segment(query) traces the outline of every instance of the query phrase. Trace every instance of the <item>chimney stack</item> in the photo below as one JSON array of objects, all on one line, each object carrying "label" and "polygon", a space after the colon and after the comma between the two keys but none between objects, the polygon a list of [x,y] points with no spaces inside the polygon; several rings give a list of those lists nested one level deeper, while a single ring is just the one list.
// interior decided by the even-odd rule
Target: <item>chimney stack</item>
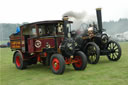
[{"label": "chimney stack", "polygon": [[99,31],[101,34],[103,29],[102,26],[102,17],[101,12],[101,8],[96,8],[97,19]]}]

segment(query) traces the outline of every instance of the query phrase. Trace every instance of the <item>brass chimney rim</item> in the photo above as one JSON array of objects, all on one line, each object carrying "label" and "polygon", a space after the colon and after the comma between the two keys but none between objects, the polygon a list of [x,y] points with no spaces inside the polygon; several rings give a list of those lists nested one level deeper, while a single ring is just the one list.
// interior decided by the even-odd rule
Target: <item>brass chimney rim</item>
[{"label": "brass chimney rim", "polygon": [[67,16],[63,16],[63,20],[67,20],[68,22],[69,17]]},{"label": "brass chimney rim", "polygon": [[103,8],[96,8],[96,10],[101,10]]}]

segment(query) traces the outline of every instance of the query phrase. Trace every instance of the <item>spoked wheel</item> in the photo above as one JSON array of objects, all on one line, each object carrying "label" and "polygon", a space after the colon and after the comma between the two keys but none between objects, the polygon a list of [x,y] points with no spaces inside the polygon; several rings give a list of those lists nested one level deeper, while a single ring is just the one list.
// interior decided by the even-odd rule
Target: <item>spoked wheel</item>
[{"label": "spoked wheel", "polygon": [[108,51],[109,51],[108,55],[107,55],[109,60],[114,61],[116,61],[120,59],[121,55],[121,48],[119,44],[117,42],[113,41],[109,41],[108,45],[107,46]]},{"label": "spoked wheel", "polygon": [[65,62],[63,56],[59,54],[55,54],[51,56],[50,62],[50,66],[53,73],[58,74],[63,74],[65,69]]},{"label": "spoked wheel", "polygon": [[76,52],[76,54],[74,56],[74,60],[78,61],[77,62],[72,64],[75,70],[84,70],[86,68],[87,64],[87,60],[86,55],[81,51],[80,51]]},{"label": "spoked wheel", "polygon": [[86,48],[85,49],[85,53],[87,56],[88,63],[93,64],[97,64],[99,60],[100,54],[100,48],[97,46],[98,45],[93,42],[89,42]]},{"label": "spoked wheel", "polygon": [[21,54],[19,52],[15,52],[17,53],[14,55],[14,63],[15,63],[17,68],[20,69],[25,69],[27,65],[25,61],[23,61],[23,59],[21,58],[23,58]]}]

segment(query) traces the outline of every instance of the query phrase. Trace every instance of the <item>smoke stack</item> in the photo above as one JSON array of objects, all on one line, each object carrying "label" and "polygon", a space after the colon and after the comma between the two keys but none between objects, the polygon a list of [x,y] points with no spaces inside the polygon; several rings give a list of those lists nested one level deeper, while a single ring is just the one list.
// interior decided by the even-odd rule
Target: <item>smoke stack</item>
[{"label": "smoke stack", "polygon": [[97,20],[98,24],[99,32],[102,33],[102,28],[103,30],[102,25],[102,17],[101,12],[101,8],[97,8],[96,11],[97,16]]},{"label": "smoke stack", "polygon": [[63,16],[63,20],[69,21],[67,20],[69,19],[68,16]]},{"label": "smoke stack", "polygon": [[64,29],[64,33],[65,37],[68,37],[68,27],[67,29],[68,19],[69,19],[68,16],[63,16],[64,26],[63,25]]}]

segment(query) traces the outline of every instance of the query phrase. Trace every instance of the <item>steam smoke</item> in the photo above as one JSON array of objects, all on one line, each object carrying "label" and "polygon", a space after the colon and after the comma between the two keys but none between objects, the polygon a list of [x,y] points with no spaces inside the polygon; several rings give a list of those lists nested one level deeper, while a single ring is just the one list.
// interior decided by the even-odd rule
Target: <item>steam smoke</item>
[{"label": "steam smoke", "polygon": [[84,23],[89,24],[91,23],[92,25],[92,22],[96,22],[96,16],[92,15],[90,16],[86,14],[88,13],[84,11],[82,12],[76,12],[71,11],[64,13],[63,16],[68,16],[69,18],[69,20],[73,21],[72,30],[78,30],[78,29],[82,30],[80,29],[82,24]]},{"label": "steam smoke", "polygon": [[64,13],[63,16],[68,16],[69,18],[69,20],[73,21],[72,30],[76,30],[80,28],[80,27],[83,22],[83,20],[87,14],[87,13],[83,11],[83,12],[78,13],[78,12],[69,11],[69,12]]},{"label": "steam smoke", "polygon": [[78,20],[82,20],[86,15],[86,11],[85,13],[84,11],[79,13],[77,12],[70,11],[65,13],[64,12],[63,16],[66,16],[74,18]]}]

